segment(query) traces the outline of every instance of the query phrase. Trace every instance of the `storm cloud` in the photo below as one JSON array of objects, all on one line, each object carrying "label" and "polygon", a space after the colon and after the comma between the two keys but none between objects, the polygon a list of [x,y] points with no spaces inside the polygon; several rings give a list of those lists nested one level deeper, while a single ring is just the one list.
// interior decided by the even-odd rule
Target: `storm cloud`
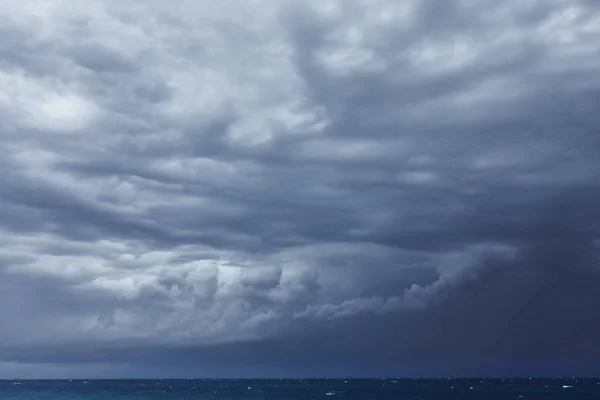
[{"label": "storm cloud", "polygon": [[175,376],[596,375],[600,373],[600,118],[600,6],[585,0],[435,1],[349,0],[311,1],[84,1],[50,0],[0,3],[0,376]]}]

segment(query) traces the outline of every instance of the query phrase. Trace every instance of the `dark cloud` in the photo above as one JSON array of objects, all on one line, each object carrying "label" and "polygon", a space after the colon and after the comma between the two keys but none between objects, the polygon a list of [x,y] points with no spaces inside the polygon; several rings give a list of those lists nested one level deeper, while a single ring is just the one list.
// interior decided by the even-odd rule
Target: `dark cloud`
[{"label": "dark cloud", "polygon": [[593,1],[474,2],[310,1],[284,3],[267,0],[249,6],[231,2],[179,3],[177,7],[151,0],[142,5],[119,5],[114,2],[76,3],[54,0],[31,8],[16,4],[0,11],[0,126],[0,305],[0,375],[54,376],[449,375],[592,375],[600,373],[598,359],[600,259],[600,141],[597,108],[600,84],[597,73],[599,10]]},{"label": "dark cloud", "polygon": [[73,47],[69,53],[71,60],[78,65],[91,70],[97,73],[107,72],[111,73],[123,73],[134,72],[135,70],[131,65],[118,54],[104,47],[94,44],[90,44],[88,45],[81,45]]}]

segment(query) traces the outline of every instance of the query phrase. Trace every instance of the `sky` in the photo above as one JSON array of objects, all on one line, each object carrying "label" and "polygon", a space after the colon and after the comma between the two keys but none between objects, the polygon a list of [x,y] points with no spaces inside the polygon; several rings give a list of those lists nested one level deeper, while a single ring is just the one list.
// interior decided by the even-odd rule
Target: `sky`
[{"label": "sky", "polygon": [[527,376],[600,376],[600,3],[593,0],[419,0],[134,0],[0,0],[0,365],[0,377],[76,378],[84,377]]}]

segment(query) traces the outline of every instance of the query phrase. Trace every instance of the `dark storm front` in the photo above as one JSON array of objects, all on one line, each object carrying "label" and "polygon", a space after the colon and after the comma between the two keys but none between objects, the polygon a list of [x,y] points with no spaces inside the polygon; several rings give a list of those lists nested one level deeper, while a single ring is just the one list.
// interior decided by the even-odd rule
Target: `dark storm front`
[{"label": "dark storm front", "polygon": [[32,381],[22,380],[0,381],[0,400],[72,400],[89,399],[100,400],[109,399],[132,400],[171,399],[175,400],[196,399],[275,399],[279,400],[324,399],[462,399],[541,399],[549,400],[568,399],[600,399],[600,379],[371,379],[367,380],[315,379],[288,379],[284,380],[39,380]]}]

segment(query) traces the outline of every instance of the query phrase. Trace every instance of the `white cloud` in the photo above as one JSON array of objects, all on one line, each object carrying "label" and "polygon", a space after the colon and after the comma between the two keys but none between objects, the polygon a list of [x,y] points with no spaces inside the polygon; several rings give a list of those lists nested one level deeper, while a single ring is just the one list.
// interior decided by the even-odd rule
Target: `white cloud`
[{"label": "white cloud", "polygon": [[399,174],[398,179],[402,182],[410,184],[424,185],[433,184],[437,183],[440,179],[437,173],[433,172],[423,171],[411,171],[409,172],[404,172]]}]

